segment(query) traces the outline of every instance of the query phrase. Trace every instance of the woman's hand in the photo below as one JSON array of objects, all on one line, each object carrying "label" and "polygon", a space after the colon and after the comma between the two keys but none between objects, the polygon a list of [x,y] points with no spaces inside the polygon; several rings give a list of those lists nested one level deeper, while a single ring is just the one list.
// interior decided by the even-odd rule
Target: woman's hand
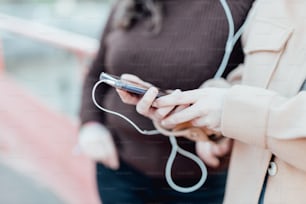
[{"label": "woman's hand", "polygon": [[90,122],[83,125],[80,130],[79,135],[79,145],[82,152],[87,156],[97,162],[101,162],[105,166],[115,170],[119,168],[119,160],[117,151],[115,147],[113,139],[110,132],[101,124],[97,122]]},{"label": "woman's hand", "polygon": [[181,105],[185,105],[189,104],[188,107],[178,112],[171,114],[161,121],[162,126],[174,126],[183,122],[192,121],[193,126],[202,127],[204,126],[215,131],[220,131],[222,109],[223,103],[224,98],[227,92],[227,88],[203,88],[194,90],[182,92],[178,91],[154,100],[153,107],[160,109]]},{"label": "woman's hand", "polygon": [[[136,105],[139,101],[141,97],[142,96],[137,96],[139,95],[129,93],[129,92],[118,89],[116,89],[121,99],[124,103],[132,105]],[[140,85],[141,87],[145,87],[149,89],[151,87],[153,87],[153,85],[140,79],[140,78],[134,75],[130,74],[122,74],[121,77],[122,80],[130,82],[136,85]]]},{"label": "woman's hand", "polygon": [[136,76],[134,75],[128,74],[124,74],[120,77],[123,79],[133,83],[137,85],[148,87],[148,91],[141,97],[131,93],[117,89],[117,91],[122,101],[127,104],[136,105],[136,109],[138,113],[149,118],[154,121],[159,121],[165,117],[167,115],[173,110],[175,106],[170,106],[163,108],[159,108],[159,109],[152,107],[152,104],[155,100],[158,94],[158,89],[152,85],[146,82],[145,82]]},{"label": "woman's hand", "polygon": [[230,152],[232,148],[232,140],[228,138],[224,138],[219,141],[220,142],[206,141],[201,142],[196,142],[196,152],[199,157],[209,166],[215,168],[217,168],[220,164],[220,159]]}]

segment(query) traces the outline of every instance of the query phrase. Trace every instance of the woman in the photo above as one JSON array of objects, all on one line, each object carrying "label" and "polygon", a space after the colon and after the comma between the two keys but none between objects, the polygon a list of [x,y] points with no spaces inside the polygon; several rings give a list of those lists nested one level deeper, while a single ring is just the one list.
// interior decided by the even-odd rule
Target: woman
[{"label": "woman", "polygon": [[[117,117],[99,111],[94,105],[91,99],[91,93],[93,86],[99,79],[99,74],[103,71],[116,75],[124,73],[130,73],[138,76],[163,89],[194,89],[198,87],[206,80],[212,77],[220,63],[223,56],[228,30],[228,23],[222,7],[219,1],[177,0],[162,0],[158,1],[146,0],[123,0],[118,2],[112,12],[101,40],[100,50],[85,80],[83,91],[81,113],[82,126],[80,133],[80,145],[83,151],[97,161],[97,177],[100,196],[104,204],[111,203],[150,203],[154,202],[173,203],[187,202],[192,203],[222,203],[223,197],[227,167],[224,156],[228,153],[228,142],[225,147],[214,145],[210,155],[211,166],[220,167],[216,169],[209,169],[209,176],[205,185],[197,191],[189,194],[179,193],[169,188],[165,181],[164,171],[171,148],[168,138],[161,135],[151,136],[144,136],[140,134],[128,123]],[[152,122],[136,112],[134,107],[123,104],[114,88],[100,87],[96,96],[104,107],[122,113],[135,122],[143,129],[154,129]],[[188,159],[178,155],[175,160],[172,173],[174,181],[179,185],[190,186],[197,182],[200,176],[200,171],[196,164]],[[251,5],[252,0],[244,1],[229,0],[228,3],[234,15],[235,29],[239,28],[243,22]],[[233,54],[227,72],[243,61],[243,56],[238,44]],[[178,144],[188,151],[195,152],[195,143],[181,138]],[[219,158],[224,165],[219,165]],[[198,142],[197,147],[202,145]]]},{"label": "woman", "polygon": [[[291,203],[300,204],[305,203],[306,197],[306,123],[306,63],[305,59],[306,35],[306,22],[304,17],[306,8],[306,2],[297,0],[279,0],[277,1],[258,1],[256,6],[251,13],[249,24],[242,37],[245,60],[235,73],[242,73],[242,85],[235,85],[229,89],[219,88],[208,88],[176,93],[154,100],[156,94],[154,88],[150,89],[137,105],[140,112],[146,112],[154,106],[154,111],[162,108],[189,104],[186,109],[161,119],[160,124],[168,128],[183,122],[190,121],[196,126],[202,126],[221,131],[224,136],[235,139],[230,166],[226,194],[224,203],[234,204],[259,204]],[[138,107],[146,107],[145,111]]]}]

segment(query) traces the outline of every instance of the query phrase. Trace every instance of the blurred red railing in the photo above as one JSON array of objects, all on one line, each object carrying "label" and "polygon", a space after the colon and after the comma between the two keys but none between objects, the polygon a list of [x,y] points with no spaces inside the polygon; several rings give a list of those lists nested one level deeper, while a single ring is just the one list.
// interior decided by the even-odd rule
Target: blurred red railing
[{"label": "blurred red railing", "polygon": [[5,65],[4,64],[4,59],[3,48],[1,40],[1,37],[0,40],[0,75],[3,74]]},{"label": "blurred red railing", "polygon": [[[62,199],[67,203],[72,204],[100,204],[95,184],[94,167],[93,162],[81,155],[74,154],[74,149],[77,142],[77,128],[78,124],[64,115],[52,110],[8,76],[5,73],[5,63],[2,43],[0,38],[0,150],[0,156],[2,161],[23,173],[27,174],[46,185]],[[0,14],[0,37],[2,32],[7,32],[12,33],[45,43],[49,46],[55,46],[61,49],[66,50],[76,56],[79,60],[82,66],[85,59],[90,59],[96,54],[98,46],[98,41],[94,39],[25,20],[11,16]]]}]

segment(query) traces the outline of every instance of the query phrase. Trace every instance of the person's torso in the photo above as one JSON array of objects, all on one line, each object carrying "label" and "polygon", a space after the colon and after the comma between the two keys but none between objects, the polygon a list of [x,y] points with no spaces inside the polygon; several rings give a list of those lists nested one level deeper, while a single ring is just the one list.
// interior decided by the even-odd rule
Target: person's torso
[{"label": "person's torso", "polygon": [[[197,0],[163,0],[164,10],[161,33],[155,35],[148,32],[146,21],[137,22],[131,29],[126,31],[118,30],[112,30],[106,37],[106,51],[105,56],[106,72],[117,75],[124,73],[133,74],[163,89],[180,89],[185,90],[198,88],[204,81],[213,77],[218,68],[224,54],[224,50],[228,33],[228,23],[223,9],[219,1]],[[111,128],[116,137],[120,155],[124,160],[138,169],[150,175],[162,176],[171,148],[168,138],[160,135],[152,136],[141,135],[129,124],[120,118],[106,114],[106,125]],[[123,104],[114,89],[110,89],[103,102],[105,107],[111,110],[116,110],[131,119],[143,129],[153,129],[152,122],[136,113],[135,107]],[[174,171],[175,177],[193,177],[199,174],[199,169],[192,161],[179,157],[174,164]],[[229,4],[233,14],[236,30],[240,27],[244,20],[252,1],[242,1],[230,0]],[[231,63],[232,68],[242,62],[243,58],[240,48],[234,51]],[[179,143],[187,150],[194,152],[194,143],[183,139]]]}]

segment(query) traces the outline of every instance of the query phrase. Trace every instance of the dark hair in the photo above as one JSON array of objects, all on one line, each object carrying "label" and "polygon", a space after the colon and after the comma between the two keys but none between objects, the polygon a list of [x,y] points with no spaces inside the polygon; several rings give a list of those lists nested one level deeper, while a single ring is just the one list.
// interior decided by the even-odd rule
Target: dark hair
[{"label": "dark hair", "polygon": [[115,28],[118,28],[126,30],[132,27],[135,23],[141,19],[147,19],[148,27],[149,32],[157,33],[161,30],[162,22],[162,7],[161,2],[157,2],[156,0],[119,0],[116,7],[113,19],[113,24]]}]

